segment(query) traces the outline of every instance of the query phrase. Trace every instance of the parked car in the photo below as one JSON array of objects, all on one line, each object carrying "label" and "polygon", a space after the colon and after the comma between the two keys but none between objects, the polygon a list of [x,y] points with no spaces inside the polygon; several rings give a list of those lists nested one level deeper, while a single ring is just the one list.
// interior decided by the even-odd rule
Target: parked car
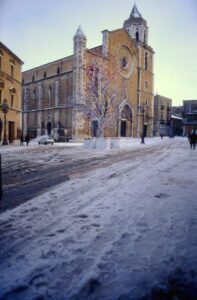
[{"label": "parked car", "polygon": [[44,135],[45,136],[42,136],[38,139],[38,143],[39,145],[42,144],[46,145],[49,144],[53,145],[54,141],[54,139],[48,136]]}]

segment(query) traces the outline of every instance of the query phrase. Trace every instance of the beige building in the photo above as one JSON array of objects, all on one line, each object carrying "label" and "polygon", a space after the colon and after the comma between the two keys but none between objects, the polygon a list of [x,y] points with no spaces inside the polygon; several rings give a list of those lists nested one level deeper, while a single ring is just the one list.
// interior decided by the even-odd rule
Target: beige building
[{"label": "beige building", "polygon": [[52,135],[57,141],[67,138],[75,140],[101,135],[110,136],[136,137],[141,135],[143,130],[145,135],[151,136],[153,132],[153,91],[154,87],[153,60],[154,51],[148,44],[148,26],[134,4],[129,19],[125,21],[122,28],[112,31],[105,30],[102,32],[103,38],[103,44],[93,49],[87,49],[87,38],[80,26],[73,38],[73,55],[23,72],[23,125],[24,133],[34,137],[46,134]]},{"label": "beige building", "polygon": [[20,136],[21,130],[21,93],[22,89],[21,85],[22,77],[22,73],[21,69],[23,62],[10,50],[0,41],[0,105],[6,102],[8,106],[6,107],[9,109],[6,115],[6,121],[5,119],[5,115],[0,107],[0,137],[1,143],[4,139],[5,128],[6,130],[6,139],[11,143]]},{"label": "beige building", "polygon": [[170,125],[171,115],[172,103],[172,99],[160,95],[156,95],[154,98],[154,135],[157,136],[161,134],[166,135],[170,135],[170,131],[171,129]]}]

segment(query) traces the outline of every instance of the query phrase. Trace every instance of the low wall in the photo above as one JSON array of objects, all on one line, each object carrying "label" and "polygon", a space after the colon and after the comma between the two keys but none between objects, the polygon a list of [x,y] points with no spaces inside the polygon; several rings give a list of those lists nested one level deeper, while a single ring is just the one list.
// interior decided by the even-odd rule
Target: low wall
[{"label": "low wall", "polygon": [[94,138],[92,139],[85,139],[83,143],[83,148],[86,149],[93,149],[102,150],[119,149],[120,147],[120,139],[118,138]]}]

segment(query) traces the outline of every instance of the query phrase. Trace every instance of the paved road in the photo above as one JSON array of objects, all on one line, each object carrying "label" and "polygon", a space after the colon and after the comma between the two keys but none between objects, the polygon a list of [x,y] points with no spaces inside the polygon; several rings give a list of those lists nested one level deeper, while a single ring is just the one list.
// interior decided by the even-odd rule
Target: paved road
[{"label": "paved road", "polygon": [[159,145],[147,146],[137,149],[115,150],[107,153],[103,152],[100,153],[95,151],[91,152],[84,151],[81,147],[69,147],[69,148],[54,146],[53,148],[48,146],[36,147],[19,147],[16,152],[10,147],[8,153],[2,153],[2,164],[3,198],[0,204],[0,211],[13,208],[54,187],[54,186],[72,178],[98,168],[107,167],[115,162],[136,159],[136,156],[150,155],[154,151],[156,153],[162,149],[162,145],[160,143]]},{"label": "paved road", "polygon": [[[116,151],[105,153],[86,152],[79,148],[68,149],[51,147],[22,149],[14,154],[8,151],[6,165],[10,167],[8,177],[13,175],[12,187],[20,186],[21,176],[27,183],[27,193],[33,177],[35,182],[42,180],[44,181],[47,173],[49,178],[58,177],[60,172],[72,179],[25,204],[1,214],[0,229],[0,258],[1,280],[0,299],[21,299],[94,300],[147,299],[197,299],[196,285],[197,281],[196,262],[197,245],[196,234],[197,223],[196,218],[196,152],[189,149],[187,141],[176,139],[172,141],[167,139],[159,144],[140,146],[135,149]],[[23,171],[16,169],[25,163]],[[38,169],[44,172],[45,176],[40,176]],[[8,171],[4,161],[4,171]],[[29,177],[22,172],[31,173]],[[40,193],[46,190],[40,188]]]}]

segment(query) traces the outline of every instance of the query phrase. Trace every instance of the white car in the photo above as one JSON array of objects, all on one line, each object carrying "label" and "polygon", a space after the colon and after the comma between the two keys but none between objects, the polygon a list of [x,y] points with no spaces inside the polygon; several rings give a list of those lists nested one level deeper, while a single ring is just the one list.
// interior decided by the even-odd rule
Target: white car
[{"label": "white car", "polygon": [[38,139],[38,143],[39,145],[42,144],[46,145],[49,144],[53,145],[54,143],[54,139],[48,136],[42,136]]}]

